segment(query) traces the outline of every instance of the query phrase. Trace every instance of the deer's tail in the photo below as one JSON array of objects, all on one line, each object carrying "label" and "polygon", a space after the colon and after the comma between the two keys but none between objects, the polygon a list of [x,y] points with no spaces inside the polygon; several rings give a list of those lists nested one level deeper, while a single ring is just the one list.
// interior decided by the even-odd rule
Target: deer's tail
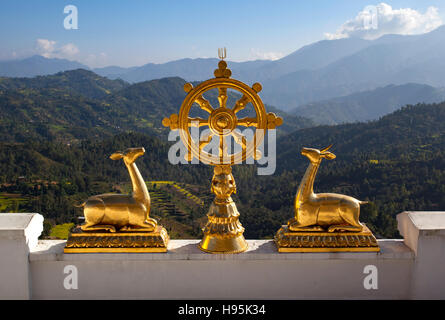
[{"label": "deer's tail", "polygon": [[359,204],[362,205],[368,204],[371,202],[367,201],[359,201]]}]

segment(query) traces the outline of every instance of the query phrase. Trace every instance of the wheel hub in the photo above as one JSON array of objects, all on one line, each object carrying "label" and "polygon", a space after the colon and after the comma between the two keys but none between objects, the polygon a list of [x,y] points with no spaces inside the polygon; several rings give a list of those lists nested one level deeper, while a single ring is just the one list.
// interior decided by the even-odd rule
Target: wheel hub
[{"label": "wheel hub", "polygon": [[236,128],[237,124],[237,119],[234,113],[230,109],[224,108],[219,108],[214,110],[211,114],[209,118],[209,126],[213,133],[220,135],[227,136]]}]

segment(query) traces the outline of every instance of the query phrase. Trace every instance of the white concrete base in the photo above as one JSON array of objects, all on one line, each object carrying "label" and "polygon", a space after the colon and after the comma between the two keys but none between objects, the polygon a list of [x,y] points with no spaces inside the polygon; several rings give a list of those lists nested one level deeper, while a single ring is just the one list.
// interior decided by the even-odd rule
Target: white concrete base
[{"label": "white concrete base", "polygon": [[[171,240],[168,253],[130,254],[121,253],[107,254],[63,254],[64,241],[40,241],[38,247],[30,253],[31,270],[33,277],[33,298],[38,299],[243,299],[385,299],[409,299],[409,287],[413,254],[400,240],[384,240],[379,242],[381,253],[278,253],[273,240],[248,240],[249,250],[241,254],[207,254],[197,248],[198,240]],[[363,282],[367,275],[363,271],[367,265],[375,265],[378,271],[378,290],[365,289]],[[78,278],[78,289],[65,289],[63,284],[66,276],[63,269],[67,266],[76,266]]]},{"label": "white concrete base", "polygon": [[213,299],[432,299],[445,299],[445,212],[403,212],[397,217],[403,240],[377,240],[382,252],[284,253],[278,253],[273,240],[248,240],[249,250],[240,254],[210,254],[202,252],[197,246],[200,240],[170,240],[167,253],[93,253],[63,254],[65,241],[37,240],[42,230],[43,218],[38,214],[0,214],[0,299]]}]

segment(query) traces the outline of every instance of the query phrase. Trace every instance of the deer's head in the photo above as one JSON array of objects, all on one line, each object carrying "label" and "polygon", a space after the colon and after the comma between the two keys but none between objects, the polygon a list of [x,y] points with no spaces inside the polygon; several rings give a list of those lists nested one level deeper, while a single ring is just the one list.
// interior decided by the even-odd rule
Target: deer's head
[{"label": "deer's head", "polygon": [[142,147],[138,147],[140,148],[129,148],[122,152],[118,151],[114,153],[110,156],[110,159],[114,160],[118,160],[123,158],[126,165],[130,165],[135,162],[137,158],[141,156],[145,153],[145,149]]},{"label": "deer's head", "polygon": [[331,160],[336,158],[335,154],[332,153],[328,151],[332,146],[332,143],[331,145],[321,150],[316,149],[312,148],[303,148],[301,152],[301,154],[307,157],[311,162],[315,164],[321,162],[322,158],[327,158],[325,159]]}]

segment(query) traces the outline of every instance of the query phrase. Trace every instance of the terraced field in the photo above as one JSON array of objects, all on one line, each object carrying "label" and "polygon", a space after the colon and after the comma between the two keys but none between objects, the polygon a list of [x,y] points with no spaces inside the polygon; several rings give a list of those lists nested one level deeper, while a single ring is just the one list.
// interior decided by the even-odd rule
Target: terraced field
[{"label": "terraced field", "polygon": [[[147,181],[147,186],[150,191],[151,198],[155,197],[155,198],[161,202],[166,200],[167,195],[162,191],[166,188],[156,188],[161,186],[166,186],[175,188],[177,192],[178,192],[184,196],[186,200],[190,200],[199,206],[204,206],[204,200],[197,196],[193,194],[188,190],[184,187],[177,183],[173,181]],[[181,184],[185,186],[191,186],[189,185]]]},{"label": "terraced field", "polygon": [[17,194],[11,194],[4,193],[0,194],[0,212],[19,212],[19,208],[21,204],[24,204],[29,201],[29,199],[24,197],[21,196],[23,195]]},{"label": "terraced field", "polygon": [[177,238],[199,238],[201,234],[201,229],[205,221],[205,216],[206,204],[211,197],[210,193],[200,186],[182,184],[172,181],[148,181],[147,185],[150,195],[152,205],[151,210],[151,216],[156,219],[162,225],[166,227],[171,236]]},{"label": "terraced field", "polygon": [[172,203],[169,195],[165,189],[156,189],[148,191],[150,192],[151,203],[156,208],[165,215],[182,217],[186,215],[186,214],[173,203]]}]

